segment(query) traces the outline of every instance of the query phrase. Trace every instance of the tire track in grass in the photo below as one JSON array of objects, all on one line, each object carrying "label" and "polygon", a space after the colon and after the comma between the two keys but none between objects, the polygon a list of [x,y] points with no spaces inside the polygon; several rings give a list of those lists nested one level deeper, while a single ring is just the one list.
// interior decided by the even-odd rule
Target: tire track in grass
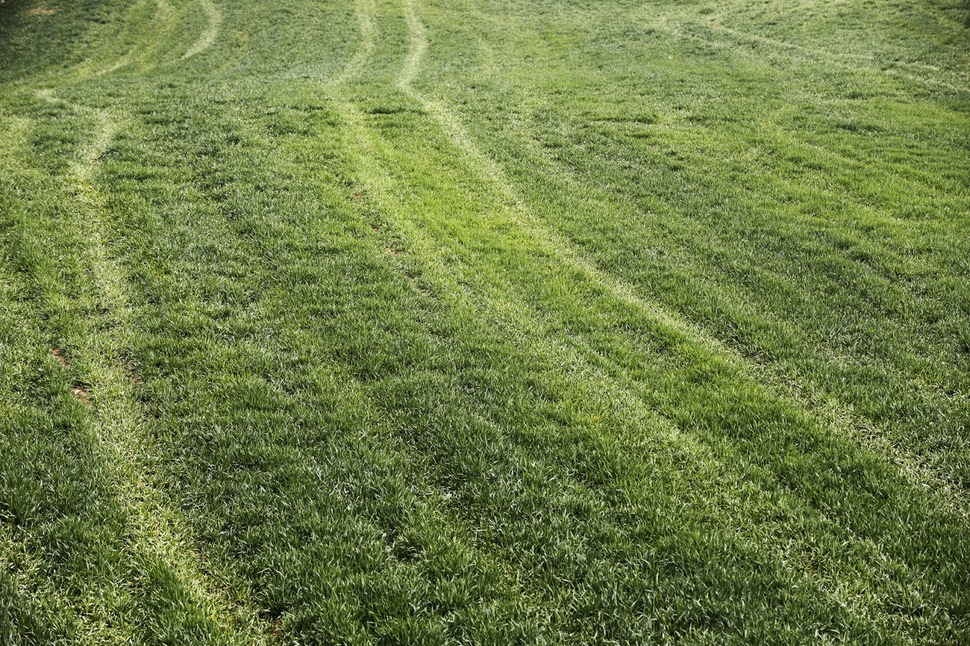
[{"label": "tire track in grass", "polygon": [[[129,6],[118,22],[121,26],[116,33],[102,34],[93,41],[103,45],[99,51],[93,51],[80,61],[55,76],[59,82],[52,84],[53,76],[48,73],[36,80],[49,87],[57,87],[73,83],[106,77],[130,65],[144,63],[157,54],[162,47],[173,42],[173,36],[179,39],[174,43],[182,42],[180,29],[182,13],[181,6],[191,9],[194,5],[185,0],[180,7],[175,7],[167,0],[141,0]],[[222,12],[212,0],[200,0],[201,10],[206,13],[207,26],[180,58],[146,63],[149,69],[187,59],[203,52],[214,44],[221,30],[223,19]],[[152,1],[156,8],[150,17],[144,18],[139,16],[139,12],[145,12]],[[102,43],[111,43],[106,50]]]},{"label": "tire track in grass", "polygon": [[359,75],[371,60],[376,47],[377,30],[376,19],[376,5],[375,0],[356,0],[355,7],[361,38],[361,42],[351,60],[341,73],[328,84],[334,89],[344,85]]},{"label": "tire track in grass", "polygon": [[[377,25],[375,0],[357,0],[355,6],[361,37],[361,43],[351,60],[341,73],[325,85],[338,109],[344,118],[360,136],[357,140],[366,150],[371,150],[362,121],[363,116],[355,106],[338,92],[361,73],[373,57],[379,32]],[[529,602],[532,608],[545,612],[550,612],[547,601],[526,585],[515,571],[508,571],[514,564],[488,551],[482,551],[467,535],[463,528],[464,522],[449,509],[442,517],[432,519],[444,523],[454,540],[458,541],[467,558],[480,561],[484,567],[493,567],[503,572],[507,588],[501,592]],[[363,407],[384,410],[380,407],[376,407],[359,383],[352,382],[348,385],[351,390],[351,397]],[[370,177],[386,177],[376,162],[376,155],[357,155],[368,168]],[[430,470],[426,455],[419,453],[410,457]],[[400,448],[405,454],[415,452],[405,444]],[[421,512],[426,513],[429,507],[433,509],[436,505],[424,505]]]},{"label": "tire track in grass", "polygon": [[[658,304],[644,300],[635,289],[617,278],[606,274],[575,250],[573,244],[539,221],[515,190],[498,163],[481,151],[453,113],[442,104],[421,94],[413,86],[428,44],[426,29],[417,16],[415,0],[403,0],[404,12],[411,36],[408,54],[396,83],[400,89],[423,106],[435,119],[474,169],[487,179],[511,205],[520,222],[542,243],[556,252],[569,266],[598,286],[604,288],[626,304],[633,305],[661,325],[700,342],[751,379],[768,387],[769,391],[797,405],[800,410],[813,418],[817,403],[826,402],[824,419],[836,424],[865,446],[875,444],[878,454],[891,456],[890,461],[902,466],[915,487],[945,492],[940,501],[951,511],[965,518],[970,517],[970,508],[953,502],[961,498],[945,481],[914,460],[882,435],[876,435],[871,424],[863,422],[843,402],[835,403],[813,391],[806,397],[804,387],[745,357],[735,349],[693,324],[670,312]],[[837,420],[853,420],[849,425]]]},{"label": "tire track in grass", "polygon": [[[764,63],[764,59],[754,55],[750,48],[732,46],[728,39],[732,37],[737,41],[761,44],[772,48],[793,60],[799,59],[809,63],[832,65],[852,73],[869,75],[879,78],[900,79],[925,86],[943,88],[959,94],[967,95],[970,90],[967,85],[958,85],[945,80],[908,72],[941,72],[940,68],[913,61],[893,61],[893,65],[898,68],[911,68],[905,72],[897,69],[881,69],[876,57],[849,53],[833,54],[825,50],[809,48],[778,39],[751,33],[720,25],[712,25],[701,22],[689,23],[707,32],[712,38],[700,36],[690,31],[671,29],[668,33],[673,36],[700,42],[727,50],[737,55]],[[945,70],[957,76],[959,81],[966,81],[955,71]],[[849,59],[855,59],[859,63],[854,63]]]},{"label": "tire track in grass", "polygon": [[[119,499],[128,509],[131,526],[131,548],[133,552],[167,567],[184,587],[196,605],[223,633],[230,642],[245,644],[265,643],[265,635],[254,612],[233,602],[228,591],[219,584],[227,582],[223,574],[212,572],[195,550],[178,512],[169,506],[163,493],[153,486],[147,475],[153,466],[151,459],[152,450],[143,431],[133,389],[134,377],[119,359],[131,345],[132,311],[128,301],[119,264],[111,257],[104,239],[103,200],[94,185],[100,160],[124,124],[112,113],[67,103],[71,108],[95,120],[97,126],[91,141],[80,152],[68,171],[68,185],[82,207],[77,229],[84,240],[88,256],[85,260],[95,279],[103,325],[93,329],[82,343],[82,353],[90,367],[93,438],[117,484]],[[38,96],[50,102],[61,102],[51,91],[40,91]]]},{"label": "tire track in grass", "polygon": [[[364,123],[363,115],[355,104],[336,95],[333,99],[345,122],[349,124],[358,163],[362,166],[370,188],[377,194],[391,195],[395,193],[388,176],[378,161],[379,157],[377,146]],[[374,15],[375,9],[373,0],[362,0],[356,4],[362,36],[362,44],[344,72],[329,84],[331,89],[336,89],[353,79],[366,65],[373,53],[376,34]],[[507,579],[514,590],[524,598],[531,599],[535,607],[543,607],[545,604],[539,590],[531,585],[516,572]],[[409,82],[416,74],[425,48],[424,41],[419,41],[419,46],[410,49],[405,62],[404,82]],[[472,415],[499,435],[505,435],[496,421]],[[409,241],[421,241],[425,237],[411,227],[407,227]],[[500,561],[515,569],[515,563],[505,554]],[[465,523],[459,519],[449,518],[449,522],[459,526]],[[468,546],[476,553],[480,553],[480,548],[473,543]],[[462,293],[458,285],[450,285],[456,294]],[[507,331],[512,332],[521,328],[511,325]],[[423,255],[430,258],[434,255],[430,252]],[[486,557],[486,562],[493,562],[492,558]],[[420,460],[427,460],[423,455],[419,455]],[[424,246],[430,245],[431,241],[426,241]],[[444,283],[452,282],[445,278]]]},{"label": "tire track in grass", "polygon": [[[634,307],[662,326],[675,331],[695,343],[700,340],[703,346],[730,366],[738,368],[740,373],[756,383],[762,382],[752,377],[751,372],[759,373],[758,366],[751,366],[747,360],[732,349],[650,303],[645,302],[629,287],[602,274],[583,259],[574,257],[570,249],[557,248],[554,255],[569,260],[566,264],[588,279],[592,284],[617,297],[619,301]],[[498,165],[478,151],[453,117],[433,101],[426,100],[409,87],[417,72],[421,57],[428,44],[411,6],[406,15],[415,27],[412,31],[412,45],[399,80],[399,87],[420,102],[426,110],[440,119],[448,136],[462,143],[468,142],[471,148],[462,151],[467,160],[479,162],[477,170],[499,188],[504,198],[512,202],[524,212],[525,207],[508,183],[503,182],[504,178]],[[778,395],[779,384],[770,379],[770,387],[765,390],[770,395],[791,404],[810,419],[818,419],[811,406],[800,400]],[[360,115],[350,113],[349,120],[359,142],[363,142],[367,136],[363,133]],[[871,539],[857,537],[852,541],[878,555],[882,552]],[[549,231],[549,235],[537,235],[537,242],[549,247],[549,238],[555,239],[555,233]],[[408,233],[412,240],[422,237],[420,231],[412,226]],[[606,372],[614,373],[619,367],[607,360]],[[893,561],[883,554],[875,559],[882,563],[889,563]],[[809,510],[825,519],[825,515],[821,510],[808,506]],[[911,485],[912,473],[904,473],[903,481]],[[541,234],[545,234],[541,227],[529,222],[532,234],[538,227]],[[936,501],[952,512],[948,500]],[[852,532],[835,522],[827,521],[842,531]],[[868,615],[871,609],[860,607],[860,616]],[[822,426],[822,436],[828,435],[832,428]],[[892,622],[891,617],[887,616],[882,620],[888,624]],[[365,166],[373,167],[373,163],[365,159]],[[900,562],[892,567],[905,567]],[[524,213],[519,213],[520,217],[529,218]],[[456,288],[460,291],[462,286],[455,284]],[[373,175],[374,167],[368,172]]]},{"label": "tire track in grass", "polygon": [[212,47],[216,41],[220,33],[223,21],[223,15],[218,5],[212,0],[200,0],[199,4],[206,15],[207,21],[206,27],[195,42],[181,58],[183,61],[199,54]]},{"label": "tire track in grass", "polygon": [[[0,567],[22,600],[26,601],[32,611],[45,610],[59,613],[70,605],[51,577],[45,575],[41,561],[33,555],[20,531],[8,525],[6,517],[0,519]],[[27,139],[32,123],[30,119],[10,116],[3,113],[0,118],[6,126],[0,133],[4,144],[0,149],[0,173],[12,168],[16,175],[26,170],[16,156],[28,148]],[[18,319],[34,321],[34,317],[10,305],[17,296],[14,278],[9,274],[6,263],[0,263],[0,321],[8,322]],[[13,404],[0,398],[0,420],[14,415]],[[17,361],[24,361],[24,357],[16,355],[0,341],[0,356]],[[0,372],[6,373],[11,367],[8,363]],[[11,375],[5,374],[4,378],[9,379]],[[0,639],[6,637],[0,633]]]},{"label": "tire track in grass", "polygon": [[[313,352],[314,342],[303,339],[303,335],[314,329],[315,321],[304,318],[288,319],[293,310],[267,312],[261,307],[261,315],[278,327],[274,340],[278,347],[306,358],[308,369],[321,378],[340,382],[339,399],[362,412],[361,436],[343,449],[349,451],[382,452],[387,455],[374,463],[386,467],[378,470],[408,483],[415,493],[407,499],[413,506],[407,515],[416,519],[413,523],[423,528],[432,527],[441,536],[439,545],[447,548],[445,559],[457,558],[474,568],[501,572],[503,583],[490,590],[481,603],[490,607],[507,599],[527,599],[529,603],[515,603],[515,607],[531,609],[543,607],[543,601],[525,593],[506,563],[492,554],[478,549],[469,540],[457,515],[447,507],[447,497],[429,476],[435,466],[428,462],[426,456],[416,452],[395,432],[393,418],[388,416],[389,409],[383,407],[364,383],[347,374],[347,370],[333,371],[323,352]],[[287,453],[288,467],[307,473],[324,487],[345,491],[341,479],[322,478],[321,473],[327,473],[316,462],[326,451],[321,448],[319,454],[316,449],[302,449]],[[230,222],[218,217],[216,227],[221,227],[219,236],[225,235],[242,255],[254,258],[265,255],[264,240],[250,235],[240,235]],[[393,556],[389,554],[387,572],[389,580],[399,573],[420,577],[424,575],[408,556]],[[342,514],[342,504],[336,513],[336,523],[356,524],[355,516],[349,514],[352,502],[348,500],[347,515]],[[388,529],[367,516],[361,516],[379,535]],[[263,570],[250,575],[263,585],[270,572]],[[275,618],[283,625],[301,612],[288,616],[290,609]],[[312,489],[310,495],[311,507],[328,497],[312,494]],[[239,170],[236,175],[241,185],[249,179],[245,170]],[[343,444],[344,439],[329,435],[326,443]],[[305,235],[312,237],[321,234],[309,225]],[[385,546],[390,549],[400,539],[389,539]],[[287,378],[284,374],[272,378],[282,384]],[[282,508],[289,509],[292,498],[284,501]],[[199,224],[211,232],[209,221]],[[297,161],[290,159],[289,163],[305,165],[305,161]],[[281,151],[278,155],[286,159],[286,153]],[[322,405],[326,408],[325,400],[317,399]],[[285,605],[278,597],[275,603]],[[302,217],[290,212],[290,217]],[[285,438],[279,447],[287,445]],[[305,551],[314,552],[308,545]],[[368,469],[376,474],[378,469]]]},{"label": "tire track in grass", "polygon": [[[31,529],[36,529],[36,523],[32,526],[4,527],[0,541],[0,562],[29,601],[51,608],[44,600],[52,602],[58,613],[69,617],[73,637],[80,643],[131,643],[136,636],[119,616],[119,610],[129,598],[124,588],[127,581],[88,580],[81,584],[83,592],[76,598],[71,598],[49,574],[52,566],[43,543],[36,543]],[[45,319],[38,302],[49,297],[49,286],[41,288],[44,296],[31,294],[37,267],[33,266],[29,271],[32,277],[19,279],[19,303],[24,310],[20,318],[24,321],[34,322]],[[31,350],[50,347],[49,330],[45,330],[33,331],[32,337],[22,337],[21,342],[28,350],[17,359],[24,363],[28,363]],[[59,195],[48,174],[24,164],[14,166],[14,174],[26,180],[44,178],[45,187]],[[85,438],[84,444],[88,452],[97,454],[99,443],[86,423],[72,426],[70,433]],[[62,369],[68,365],[64,356],[54,349],[46,356],[46,361],[56,361]],[[26,142],[9,142],[15,145],[14,151],[25,152],[30,148]],[[44,100],[56,101],[50,91],[37,93]],[[37,401],[28,397],[21,403],[22,408],[29,407]],[[94,554],[89,558],[96,563],[102,554]],[[94,480],[102,480],[103,474],[99,472],[93,475]],[[47,263],[46,272],[56,271],[51,263]],[[49,493],[56,496],[56,483]],[[14,317],[16,310],[12,307],[9,314]],[[90,563],[84,563],[81,567],[90,567]]]},{"label": "tire track in grass", "polygon": [[[221,30],[223,16],[218,6],[211,0],[200,0],[199,5],[206,16],[206,26],[185,53],[179,58],[160,59],[159,51],[167,45],[178,44],[183,40],[177,37],[182,34],[181,29],[186,10],[191,11],[195,5],[184,0],[179,7],[173,7],[168,0],[155,0],[157,7],[154,16],[141,27],[147,33],[138,37],[127,53],[111,64],[94,73],[95,78],[105,76],[134,63],[145,63],[148,69],[154,68],[190,58],[210,48],[215,42]],[[156,61],[146,63],[154,57]]]},{"label": "tire track in grass", "polygon": [[[520,304],[503,299],[502,294],[491,294],[472,306],[483,318],[497,320],[500,329],[507,334],[521,347],[532,348],[538,355],[563,357],[568,365],[578,366],[584,380],[599,383],[602,392],[612,392],[623,398],[627,415],[660,432],[666,442],[678,451],[695,458],[695,463],[706,465],[700,471],[710,476],[710,481],[724,484],[728,477],[735,478],[737,490],[754,487],[763,492],[753,500],[766,500],[772,498],[760,485],[739,479],[714,453],[707,443],[681,431],[677,425],[662,414],[654,411],[643,418],[639,390],[643,384],[591,348],[576,344],[574,339],[565,344],[540,341],[555,336],[541,331],[546,327],[536,315]],[[844,580],[837,577],[831,579],[807,574],[813,571],[800,550],[768,548],[767,552],[795,581],[802,580],[838,606],[850,609],[850,614],[863,623],[873,621],[885,627],[892,625],[892,619],[884,614],[874,619],[862,596],[853,600]],[[346,103],[341,106],[351,137],[359,151],[358,160],[375,195],[401,194],[381,166],[379,148],[364,123],[364,117],[353,104]],[[794,507],[815,516],[817,521],[849,536],[850,541],[872,555],[874,563],[895,563],[895,567],[905,568],[882,553],[878,545],[868,539],[853,536],[851,532],[830,519],[820,510],[804,506],[796,494],[782,493],[786,507]],[[774,533],[782,534],[781,546],[794,539],[796,527],[786,528],[784,524],[763,523],[744,527],[737,533],[761,546],[775,544],[767,539]],[[410,246],[418,257],[434,258],[436,246],[432,236],[413,224],[399,223]],[[748,509],[752,517],[758,517],[750,503],[739,496],[726,495],[718,488],[720,502],[734,509]],[[405,82],[415,74],[424,49],[421,45],[411,50],[406,60]],[[435,271],[436,278],[449,287],[450,292],[459,295],[467,291],[457,276]],[[641,445],[643,440],[635,433],[617,436],[633,447]],[[501,423],[498,419],[481,418],[482,422],[502,434]],[[868,564],[856,563],[839,566],[872,567]],[[524,334],[521,330],[539,330],[535,335]],[[722,521],[729,523],[728,517],[720,516]],[[713,507],[711,513],[717,516],[719,512]]]},{"label": "tire track in grass", "polygon": [[[797,405],[804,412],[840,434],[850,438],[873,453],[884,456],[902,472],[913,486],[933,491],[935,497],[949,512],[970,520],[970,492],[955,487],[945,473],[922,460],[919,455],[897,444],[891,434],[863,414],[855,412],[852,406],[836,394],[825,393],[803,381],[793,378],[778,366],[749,357],[739,348],[719,340],[700,325],[684,321],[686,325],[694,326],[696,331],[691,333],[699,339],[711,339],[720,344],[726,355],[752,379],[768,387],[775,393]],[[591,187],[578,181],[546,152],[532,149],[527,154],[531,162],[542,167],[545,175],[556,179],[564,190],[593,209],[605,212],[633,209],[629,204],[619,204],[597,187]],[[831,349],[816,346],[814,351],[830,363],[842,365],[862,365],[858,358]],[[912,385],[923,389],[927,397],[966,401],[966,396],[960,393],[945,395],[939,392],[939,388],[916,376],[909,376]],[[787,323],[773,317],[768,320],[774,325],[784,326],[788,335],[794,339],[800,334]]]},{"label": "tire track in grass", "polygon": [[[149,42],[147,37],[141,37],[136,40],[127,53],[110,65],[96,72],[93,76],[98,77],[106,76],[113,73],[129,64],[144,61],[158,45],[158,41]],[[153,28],[153,24],[157,21],[170,30],[174,11],[173,7],[165,0],[156,0],[157,9],[154,16],[147,26],[152,32],[165,31]]]},{"label": "tire track in grass", "polygon": [[[64,74],[68,82],[98,78],[109,75],[130,64],[144,59],[153,48],[145,44],[149,41],[147,35],[135,35],[131,44],[118,55],[114,56],[110,62],[102,62],[100,54],[112,52],[94,52]],[[133,17],[150,2],[146,0],[132,5],[127,9],[121,35],[133,34],[138,26],[145,27],[143,23],[134,21]],[[156,7],[153,17],[147,21],[149,25],[154,21],[168,22],[174,10],[166,0],[153,0]],[[107,39],[99,38],[97,42],[103,43]]]},{"label": "tire track in grass", "polygon": [[[507,563],[491,554],[475,548],[464,534],[462,523],[451,510],[445,509],[446,496],[430,482],[425,480],[432,501],[431,505],[419,500],[415,504],[415,514],[422,518],[420,525],[440,525],[442,538],[449,546],[453,546],[453,554],[486,569],[493,568],[502,572],[504,584],[494,591],[496,599],[514,598],[528,600],[521,607],[535,609],[544,608],[546,602],[525,590]],[[354,79],[368,64],[375,48],[377,29],[375,17],[376,7],[372,0],[364,0],[357,4],[357,15],[362,35],[360,46],[345,69],[335,78],[323,84],[325,90],[332,91]],[[363,409],[371,410],[375,419],[385,415],[385,410],[375,403],[372,396],[357,382],[352,381],[344,385],[347,399],[354,402]],[[400,452],[402,461],[415,460],[424,466],[417,469],[417,473],[423,473],[430,468],[425,461],[425,456],[413,453],[412,448],[402,441],[396,449]],[[339,95],[334,94],[333,99],[336,103],[341,100]],[[389,426],[391,421],[384,418],[383,426]],[[312,456],[304,456],[312,461]]]},{"label": "tire track in grass", "polygon": [[[723,20],[736,17],[735,13],[725,9],[712,14],[700,15],[683,12],[678,17],[671,17],[669,7],[662,13],[634,10],[627,15],[634,23],[645,24],[662,31],[676,39],[688,40],[725,50],[764,65],[764,59],[745,47],[739,47],[736,43],[758,44],[772,48],[779,54],[795,61],[833,66],[851,73],[868,75],[876,79],[902,80],[930,87],[944,88],[965,95],[970,89],[965,83],[969,79],[956,69],[945,69],[917,61],[892,60],[892,68],[881,68],[879,58],[872,54],[864,54],[845,51],[835,52],[815,47],[808,47],[779,38],[758,34],[724,25]],[[956,83],[938,78],[926,76],[926,72],[948,75]],[[809,4],[798,9],[809,10],[814,6]],[[696,31],[705,31],[708,36],[699,35]],[[790,10],[796,9],[788,4],[784,6]]]},{"label": "tire track in grass", "polygon": [[[741,512],[740,517],[769,519],[777,516],[777,506],[792,511],[793,517],[811,517],[813,521],[831,529],[829,535],[854,545],[854,554],[866,554],[869,560],[839,563],[828,577],[816,573],[812,561],[811,547],[802,540],[798,524],[766,520],[733,528],[737,536],[755,543],[790,575],[791,579],[808,585],[866,625],[893,626],[894,618],[869,606],[867,597],[851,589],[855,580],[850,575],[838,576],[838,570],[855,573],[853,568],[865,569],[869,580],[886,580],[882,570],[885,566],[909,573],[909,568],[886,555],[878,544],[870,539],[857,536],[817,508],[805,504],[795,492],[768,490],[729,467],[707,442],[681,430],[677,424],[658,411],[644,412],[641,395],[642,381],[592,347],[573,337],[565,342],[543,341],[559,337],[542,319],[541,313],[505,298],[499,289],[478,299],[470,296],[467,286],[458,275],[432,267],[435,281],[447,286],[449,293],[456,294],[461,307],[470,308],[482,319],[496,321],[498,328],[526,353],[562,358],[564,364],[574,367],[577,381],[599,384],[592,391],[612,393],[622,400],[622,416],[628,423],[615,438],[634,453],[642,447],[649,451],[649,446],[635,429],[651,429],[662,437],[664,442],[696,466],[692,489],[706,482],[716,483],[703,492],[718,503],[712,505],[699,494],[695,504],[710,505],[710,514],[728,528],[736,517],[724,515],[723,507]],[[378,146],[363,124],[363,116],[351,107],[345,115],[356,144],[364,151],[358,158],[374,195],[398,195],[402,194],[376,160],[380,158]],[[441,250],[432,235],[412,223],[398,222],[410,249],[417,257],[432,258]],[[506,434],[499,418],[479,417],[481,421],[502,435]],[[734,495],[731,491],[748,491],[748,496]],[[533,459],[542,459],[532,448]]]},{"label": "tire track in grass", "polygon": [[408,54],[396,82],[398,88],[422,106],[437,122],[469,164],[497,190],[522,228],[560,258],[567,267],[613,295],[617,299],[642,311],[656,324],[702,344],[753,381],[766,387],[768,391],[793,404],[808,416],[823,420],[829,429],[852,438],[860,446],[897,466],[912,486],[932,492],[940,504],[965,520],[970,518],[970,499],[953,488],[945,478],[896,445],[891,438],[855,413],[843,401],[834,401],[762,364],[753,361],[697,325],[644,298],[632,287],[616,277],[606,274],[577,250],[571,242],[539,220],[516,191],[498,162],[482,152],[453,113],[441,103],[425,96],[412,86],[428,44],[425,27],[418,19],[414,0],[404,0],[404,12],[411,36]]},{"label": "tire track in grass", "polygon": [[[238,592],[244,589],[231,580],[228,574],[203,567],[177,512],[168,506],[163,493],[155,489],[146,476],[153,466],[144,459],[151,452],[138,426],[138,413],[131,389],[135,376],[115,359],[127,344],[123,334],[131,322],[131,312],[124,293],[120,266],[111,259],[103,240],[102,201],[93,185],[98,163],[121,127],[124,118],[110,112],[77,105],[58,99],[51,88],[35,92],[38,97],[52,103],[62,103],[91,118],[98,124],[93,138],[70,167],[68,178],[75,197],[85,207],[80,229],[88,250],[87,262],[95,277],[108,329],[93,332],[85,350],[91,369],[91,378],[96,387],[94,393],[75,392],[85,405],[94,404],[96,434],[94,438],[118,485],[120,500],[129,507],[133,532],[132,551],[169,568],[197,605],[231,643],[250,644],[264,643],[269,630],[247,602],[234,603],[219,584],[229,584]],[[156,0],[157,9],[151,22],[161,21],[163,28],[149,30],[162,35],[150,40],[143,36],[115,61],[97,68],[96,57],[90,57],[72,70],[76,81],[106,76],[132,63],[145,60],[161,47],[174,27],[179,14],[166,0]],[[216,41],[222,20],[221,12],[211,0],[203,0],[203,7],[208,17],[208,26],[183,58],[187,58],[208,49]],[[100,608],[101,626],[113,624],[105,620],[111,609]],[[122,641],[135,638],[131,634]]]}]

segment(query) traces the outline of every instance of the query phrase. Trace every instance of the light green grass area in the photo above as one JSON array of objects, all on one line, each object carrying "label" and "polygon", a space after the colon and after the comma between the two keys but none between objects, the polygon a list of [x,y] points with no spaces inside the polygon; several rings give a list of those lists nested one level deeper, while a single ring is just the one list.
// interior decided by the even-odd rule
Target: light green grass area
[{"label": "light green grass area", "polygon": [[970,5],[964,0],[651,0],[7,0],[0,5],[0,643],[308,644],[970,643]]}]

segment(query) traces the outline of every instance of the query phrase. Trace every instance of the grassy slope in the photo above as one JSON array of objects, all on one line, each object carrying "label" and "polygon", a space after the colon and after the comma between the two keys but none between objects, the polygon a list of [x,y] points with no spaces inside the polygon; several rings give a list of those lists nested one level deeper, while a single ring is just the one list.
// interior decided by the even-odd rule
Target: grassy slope
[{"label": "grassy slope", "polygon": [[731,3],[423,0],[248,3],[128,0],[77,0],[43,5],[7,1],[0,9],[0,634],[16,643],[144,641],[232,643],[275,642],[748,642],[957,643],[970,637],[970,66],[967,6],[952,2]]}]

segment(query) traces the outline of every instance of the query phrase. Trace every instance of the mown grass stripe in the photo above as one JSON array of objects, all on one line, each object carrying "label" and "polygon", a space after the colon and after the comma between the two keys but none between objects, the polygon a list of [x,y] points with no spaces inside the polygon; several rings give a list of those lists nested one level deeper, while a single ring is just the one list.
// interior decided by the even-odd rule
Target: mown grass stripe
[{"label": "mown grass stripe", "polygon": [[[696,6],[616,0],[598,3],[508,0],[344,0],[219,4],[217,21],[202,5],[170,0],[78,0],[34,21],[8,9],[0,6],[0,110],[18,120],[16,146],[0,157],[0,341],[15,359],[2,367],[0,521],[13,575],[1,578],[0,629],[81,641],[349,643],[564,643],[725,642],[960,643],[969,630],[965,587],[970,559],[961,418],[967,402],[963,224],[962,94],[933,82],[962,86],[965,56],[957,11],[948,5],[872,7],[861,2]],[[73,398],[72,387],[86,392],[91,409]]]},{"label": "mown grass stripe", "polygon": [[222,25],[223,19],[222,13],[217,4],[210,0],[203,0],[199,3],[206,15],[207,25],[197,40],[182,57],[183,60],[193,57],[203,52],[213,46],[217,39]]},{"label": "mown grass stripe", "polygon": [[[200,564],[179,516],[144,475],[144,469],[151,469],[151,451],[141,430],[140,415],[132,395],[133,373],[119,362],[130,352],[132,318],[120,267],[110,254],[104,240],[104,201],[95,185],[100,161],[124,123],[117,115],[71,104],[70,109],[86,114],[96,124],[94,134],[71,165],[67,179],[75,197],[82,206],[75,223],[87,249],[86,261],[94,279],[102,320],[92,324],[80,349],[93,386],[90,396],[93,407],[92,423],[106,467],[113,472],[120,497],[129,510],[132,526],[131,549],[170,568],[180,585],[185,585],[195,603],[237,643],[263,643],[265,636],[256,613],[249,613],[242,622],[229,596]],[[48,90],[39,96],[55,104],[61,100]]]},{"label": "mown grass stripe", "polygon": [[[545,344],[530,336],[520,337],[520,330],[530,330],[539,338],[544,337],[542,321],[521,306],[506,300],[498,292],[483,296],[488,304],[472,305],[478,312],[476,317],[486,319],[499,318],[503,332],[515,335],[523,345],[523,352],[560,357],[566,365],[587,365],[572,376],[580,383],[602,383],[593,391],[608,392],[628,399],[627,410],[635,411],[643,405],[637,391],[641,385],[634,379],[624,376],[624,371],[605,357],[600,358],[605,364],[601,369],[588,361],[597,354],[580,345],[574,349],[557,343]],[[361,125],[361,115],[348,105],[347,118],[354,141],[365,146],[361,161],[370,191],[376,195],[401,195],[402,191],[387,183],[386,176],[373,161],[383,157]],[[870,617],[871,609],[867,608],[868,597],[841,589],[838,579],[823,576],[809,578],[811,584],[850,608],[857,618],[864,621],[874,620],[886,631],[898,620],[889,614],[882,614],[877,620]],[[713,455],[709,447],[677,429],[676,425],[655,413],[641,424],[631,423],[629,428],[641,432],[658,424],[675,445],[683,445],[688,454],[704,455],[709,461]],[[872,582],[883,579],[883,575],[874,573],[888,563],[893,563],[893,559],[878,555],[878,548],[872,540],[859,538],[809,505],[794,515],[817,514],[823,525],[830,524],[839,534],[846,533],[849,542],[859,544],[862,553],[872,553],[874,572],[869,578]],[[395,227],[402,227],[402,237],[407,241],[410,253],[419,258],[431,258],[440,252],[440,243],[406,221],[394,218]],[[812,570],[800,558],[798,544],[803,537],[798,526],[787,528],[781,524],[775,531],[780,530],[786,538],[781,541],[794,546],[789,553],[781,551],[775,554],[793,576]],[[447,286],[442,293],[463,294],[463,277],[452,269],[440,274],[432,263],[427,270],[434,274],[434,282]],[[713,466],[707,477],[724,485],[731,481],[718,471],[725,467]],[[636,433],[621,438],[628,449],[636,445]],[[767,527],[763,527],[749,538],[762,537],[759,531],[772,532]],[[745,502],[737,501],[730,506],[744,507]],[[758,514],[749,509],[741,516]],[[386,208],[397,210],[392,201]],[[790,500],[799,507],[796,496]],[[898,562],[889,567],[901,567]],[[534,346],[536,350],[524,350]],[[651,476],[641,475],[645,480]]]},{"label": "mown grass stripe", "polygon": [[[564,238],[538,220],[506,177],[500,165],[479,149],[452,112],[439,102],[429,99],[413,88],[427,44],[425,31],[417,16],[413,1],[405,1],[405,14],[411,33],[411,45],[396,84],[423,106],[436,120],[471,166],[491,183],[499,191],[528,233],[540,240],[593,283],[603,286],[622,300],[639,309],[661,325],[687,338],[702,342],[716,354],[777,395],[790,401],[802,411],[852,438],[862,446],[898,465],[913,485],[937,492],[937,500],[965,518],[970,517],[970,501],[967,492],[955,490],[949,481],[935,470],[921,463],[906,451],[898,447],[870,422],[853,413],[845,402],[835,400],[787,376],[776,367],[753,361],[736,349],[713,336],[705,329],[671,312],[655,302],[648,302],[631,286],[618,277],[605,274]],[[820,352],[825,352],[827,361],[850,361],[849,356],[837,356],[828,349],[816,348]],[[570,195],[583,194],[574,181],[559,171],[558,178],[572,185]],[[939,391],[923,384],[924,391],[935,394]]]}]

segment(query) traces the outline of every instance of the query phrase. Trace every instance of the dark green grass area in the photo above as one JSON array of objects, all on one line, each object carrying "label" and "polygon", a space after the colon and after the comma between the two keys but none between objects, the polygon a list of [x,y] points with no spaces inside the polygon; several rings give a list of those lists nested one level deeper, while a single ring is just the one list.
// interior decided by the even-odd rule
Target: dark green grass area
[{"label": "dark green grass area", "polygon": [[417,0],[231,3],[133,0],[8,2],[0,8],[0,635],[8,643],[954,643],[970,640],[970,58],[969,8],[961,2],[730,3]]}]

